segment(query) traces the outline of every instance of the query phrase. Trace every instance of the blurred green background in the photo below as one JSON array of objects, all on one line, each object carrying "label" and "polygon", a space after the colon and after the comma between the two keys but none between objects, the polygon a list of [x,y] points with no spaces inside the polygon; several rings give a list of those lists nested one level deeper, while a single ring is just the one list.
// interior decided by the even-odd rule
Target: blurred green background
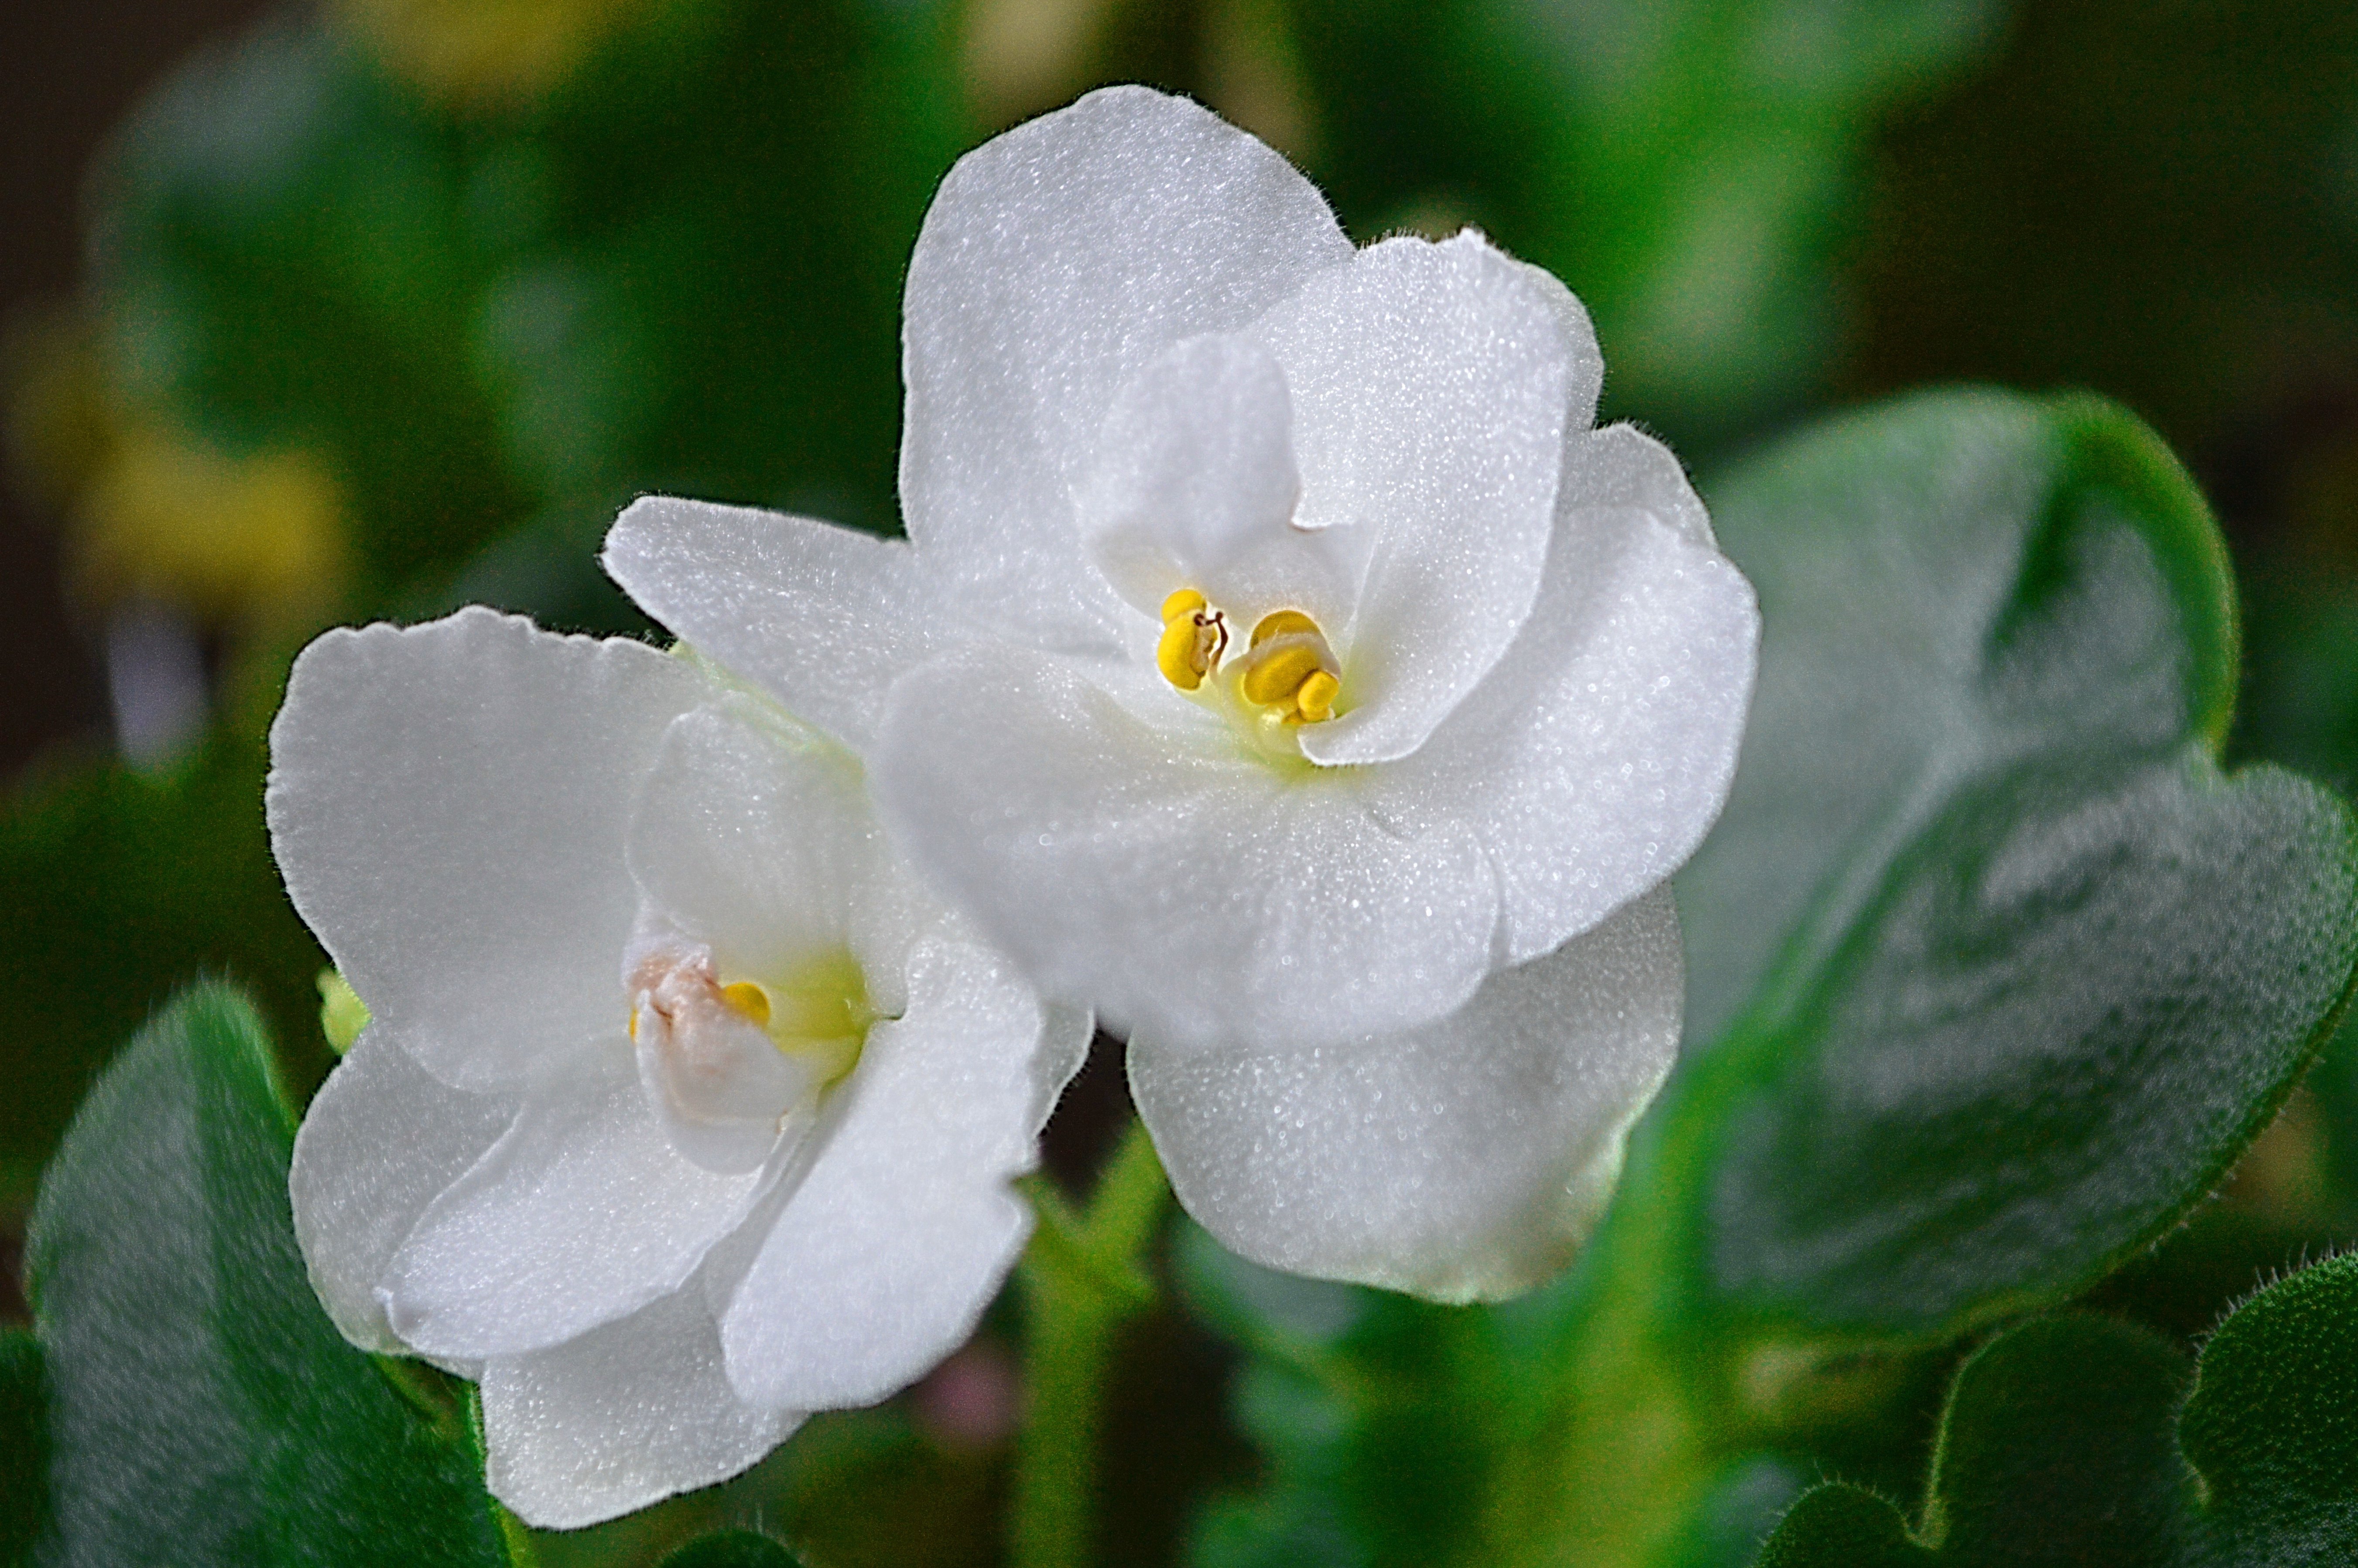
[{"label": "blurred green background", "polygon": [[[1663,433],[1700,476],[1814,412],[1936,380],[2096,389],[2150,420],[2201,479],[2228,532],[2244,598],[2246,665],[2237,755],[2277,759],[2345,790],[2358,781],[2358,11],[2342,0],[355,0],[292,9],[110,1],[88,15],[16,6],[0,23],[7,142],[0,373],[7,448],[0,601],[13,645],[0,704],[0,995],[16,1024],[0,1046],[0,1318],[23,1320],[16,1257],[36,1176],[92,1075],[174,986],[205,973],[249,986],[276,1026],[298,1086],[320,1076],[316,950],[276,886],[260,819],[264,735],[291,653],[324,624],[490,601],[569,629],[644,631],[591,557],[619,502],[661,488],[894,528],[899,280],[932,187],[963,149],[1098,82],[1138,79],[1195,94],[1289,154],[1325,189],[1355,238],[1472,225],[1562,276],[1591,307],[1607,360],[1606,411]],[[972,1349],[892,1408],[823,1421],[744,1481],[544,1549],[547,1563],[643,1561],[699,1521],[789,1522],[827,1563],[990,1562],[1018,1379],[998,1318]],[[2266,1271],[2358,1235],[2358,1041],[2345,1035],[2210,1212],[2099,1299],[2173,1335],[2196,1336]],[[1157,1312],[1125,1344],[1111,1435],[1109,1561],[1177,1561],[1207,1491],[1249,1485],[1261,1462],[1225,1414],[1234,1353],[1175,1312]],[[1053,1132],[1058,1174],[1081,1182],[1123,1109],[1118,1068],[1101,1051]],[[1904,1490],[1930,1405],[1884,1452],[1837,1457]]]}]

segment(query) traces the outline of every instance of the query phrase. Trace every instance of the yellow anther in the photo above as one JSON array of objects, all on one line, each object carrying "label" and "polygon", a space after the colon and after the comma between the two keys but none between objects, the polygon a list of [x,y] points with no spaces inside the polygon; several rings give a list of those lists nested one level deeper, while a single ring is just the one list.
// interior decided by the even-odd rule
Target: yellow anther
[{"label": "yellow anther", "polygon": [[1307,679],[1322,671],[1318,650],[1305,642],[1275,648],[1249,666],[1240,682],[1241,696],[1258,707],[1291,702]]},{"label": "yellow anther", "polygon": [[1249,645],[1256,649],[1271,637],[1291,633],[1305,633],[1315,636],[1323,636],[1315,622],[1305,613],[1293,610],[1281,610],[1266,615],[1255,625]]},{"label": "yellow anther", "polygon": [[1157,667],[1174,687],[1185,691],[1196,691],[1226,646],[1228,634],[1225,623],[1217,614],[1206,615],[1200,607],[1204,600],[1189,589],[1172,596],[1171,604],[1193,596],[1196,608],[1183,609],[1169,618],[1157,643]]},{"label": "yellow anther", "polygon": [[1340,688],[1339,668],[1325,635],[1314,619],[1300,610],[1285,609],[1264,615],[1254,627],[1244,669],[1236,682],[1235,692],[1246,704],[1266,710],[1261,719],[1291,725],[1322,722],[1333,717]]},{"label": "yellow anther", "polygon": [[1200,625],[1192,614],[1184,613],[1170,620],[1159,640],[1157,651],[1158,669],[1175,687],[1190,692],[1199,687],[1208,667],[1201,646]]},{"label": "yellow anther", "polygon": [[1323,722],[1333,716],[1335,700],[1339,692],[1339,681],[1330,673],[1321,668],[1304,679],[1294,694],[1298,721],[1308,723]]},{"label": "yellow anther", "polygon": [[754,981],[739,981],[720,987],[720,994],[728,1003],[759,1027],[766,1028],[771,1021],[772,1010],[770,998],[765,988]]},{"label": "yellow anther", "polygon": [[1203,594],[1193,589],[1183,588],[1171,593],[1163,603],[1161,610],[1161,619],[1167,625],[1176,619],[1202,611],[1206,607],[1207,601]]}]

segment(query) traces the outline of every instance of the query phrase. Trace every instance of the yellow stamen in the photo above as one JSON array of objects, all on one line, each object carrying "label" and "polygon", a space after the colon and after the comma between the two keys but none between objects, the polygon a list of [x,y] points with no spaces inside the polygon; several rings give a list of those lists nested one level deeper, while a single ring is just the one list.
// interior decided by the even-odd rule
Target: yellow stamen
[{"label": "yellow stamen", "polygon": [[1292,633],[1305,633],[1314,636],[1323,636],[1315,622],[1305,613],[1293,610],[1281,610],[1264,616],[1255,626],[1249,643],[1251,648],[1257,648],[1271,637]]},{"label": "yellow stamen", "polygon": [[[1249,659],[1230,690],[1248,706],[1271,710],[1261,715],[1262,723],[1320,723],[1333,717],[1340,690],[1339,667],[1317,622],[1301,610],[1284,609],[1265,614],[1254,626],[1249,646]],[[1161,607],[1164,626],[1155,652],[1159,670],[1173,686],[1185,692],[1196,692],[1218,665],[1228,645],[1228,624],[1199,590],[1184,587],[1167,595]]]},{"label": "yellow stamen", "polygon": [[1201,626],[1194,615],[1183,614],[1168,622],[1156,647],[1158,668],[1169,682],[1183,690],[1193,691],[1200,686],[1208,667],[1201,643]]},{"label": "yellow stamen", "polygon": [[1305,678],[1294,694],[1298,721],[1308,723],[1322,722],[1333,717],[1333,704],[1339,691],[1339,681],[1322,668]]},{"label": "yellow stamen", "polygon": [[1322,671],[1318,650],[1305,642],[1277,647],[1248,667],[1238,687],[1246,700],[1259,707],[1290,702],[1309,677]]},{"label": "yellow stamen", "polygon": [[771,1021],[772,1011],[770,998],[765,989],[755,981],[739,981],[720,987],[720,994],[726,1001],[759,1027],[767,1028]]},{"label": "yellow stamen", "polygon": [[1168,595],[1161,608],[1165,627],[1157,643],[1157,665],[1167,680],[1183,691],[1197,690],[1227,645],[1228,633],[1225,621],[1216,612],[1207,612],[1207,601],[1202,593],[1193,589],[1180,589]]},{"label": "yellow stamen", "polygon": [[1264,615],[1253,628],[1247,662],[1235,685],[1236,695],[1247,704],[1264,710],[1261,721],[1294,725],[1322,722],[1334,717],[1340,690],[1340,668],[1321,629],[1313,618],[1300,610],[1285,609]]}]

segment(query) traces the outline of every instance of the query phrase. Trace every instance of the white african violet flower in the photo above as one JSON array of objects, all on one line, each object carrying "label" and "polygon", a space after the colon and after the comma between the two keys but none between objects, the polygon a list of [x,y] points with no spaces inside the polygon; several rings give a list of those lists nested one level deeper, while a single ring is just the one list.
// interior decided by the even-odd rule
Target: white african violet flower
[{"label": "white african violet flower", "polygon": [[1460,1297],[1511,1292],[1560,1262],[1612,1182],[1623,1132],[1666,1069],[1677,1033],[1681,957],[1664,883],[1716,816],[1731,777],[1754,667],[1758,611],[1671,454],[1632,427],[1590,428],[1603,367],[1583,309],[1559,282],[1467,233],[1352,249],[1316,191],[1270,149],[1184,101],[1120,87],[1018,128],[960,162],[928,213],[906,285],[903,543],[763,513],[653,497],[630,508],[609,538],[608,568],[645,607],[864,757],[883,818],[907,854],[1051,991],[1085,1000],[1130,1035],[1132,1086],[1183,1201],[1230,1246],[1278,1266]]},{"label": "white african violet flower", "polygon": [[914,1379],[968,1335],[1027,1234],[1030,1215],[1006,1184],[1033,1162],[1037,1130],[1087,1044],[1087,1016],[1043,1007],[1027,983],[910,883],[884,852],[851,758],[687,662],[632,642],[563,638],[474,609],[428,626],[329,633],[298,659],[273,734],[268,809],[275,850],[297,905],[373,1016],[314,1102],[297,1138],[290,1183],[297,1233],[317,1289],[346,1336],[369,1350],[420,1355],[480,1380],[492,1491],[533,1524],[579,1526],[730,1475],[759,1459],[812,1410],[873,1402]]}]

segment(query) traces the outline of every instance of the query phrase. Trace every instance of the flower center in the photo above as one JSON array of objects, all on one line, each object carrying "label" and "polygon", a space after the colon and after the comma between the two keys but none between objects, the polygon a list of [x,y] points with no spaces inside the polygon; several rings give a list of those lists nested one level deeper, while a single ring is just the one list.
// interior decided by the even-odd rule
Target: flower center
[{"label": "flower center", "polygon": [[[1288,725],[1322,722],[1334,717],[1340,690],[1340,665],[1321,629],[1308,614],[1291,609],[1271,612],[1257,622],[1230,686],[1237,697],[1264,719]],[[1163,628],[1157,648],[1157,666],[1174,687],[1192,694],[1218,673],[1230,639],[1225,617],[1196,589],[1184,588],[1169,595],[1162,608]]]},{"label": "flower center", "polygon": [[721,981],[708,949],[649,953],[631,976],[630,1036],[634,1043],[652,1026],[668,1094],[677,1110],[698,1120],[781,1117],[803,1098],[840,1080],[856,1065],[874,1015],[857,961],[843,948],[819,955],[773,979]]}]

